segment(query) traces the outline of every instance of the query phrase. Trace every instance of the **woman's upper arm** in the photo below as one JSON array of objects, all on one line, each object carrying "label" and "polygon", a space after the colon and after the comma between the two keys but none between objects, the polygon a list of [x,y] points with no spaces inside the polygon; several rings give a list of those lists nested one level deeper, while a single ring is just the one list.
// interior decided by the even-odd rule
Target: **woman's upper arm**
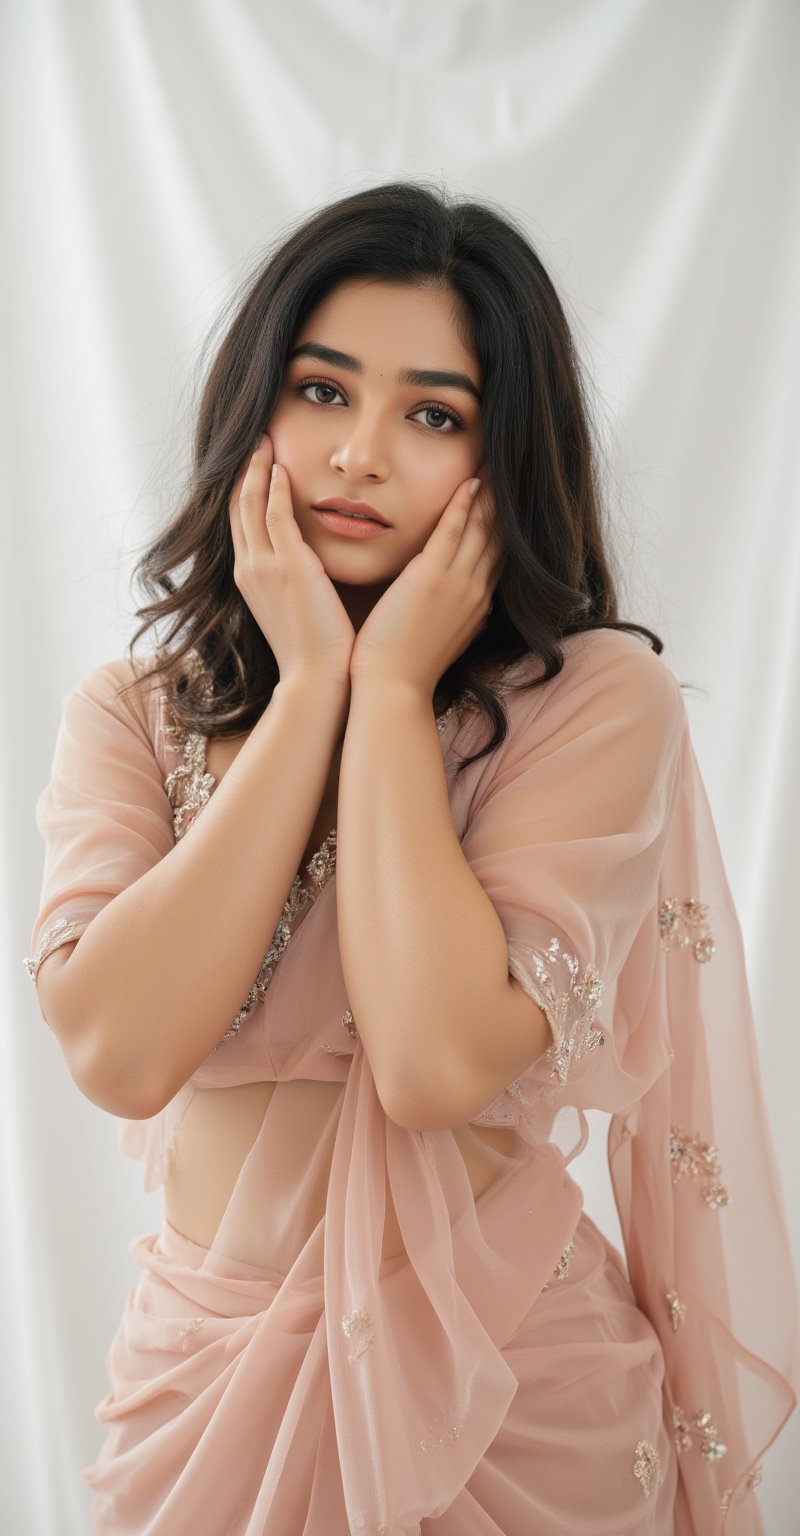
[{"label": "woman's upper arm", "polygon": [[83,932],[106,904],[155,864],[174,844],[173,812],[157,757],[149,714],[138,694],[117,694],[117,688],[134,678],[132,664],[123,658],[93,669],[63,700],[49,778],[36,803],[36,823],[44,844],[44,864],[38,911],[32,927],[30,955],[24,962],[37,991],[41,1014],[64,1046],[76,1047],[83,1020],[70,981],[70,960]]},{"label": "woman's upper arm", "polygon": [[36,989],[42,1018],[53,1029],[63,1049],[72,1033],[71,1022],[64,1006],[66,989],[62,983],[62,975],[65,963],[78,943],[77,939],[61,945],[46,956],[39,966],[36,978]]}]

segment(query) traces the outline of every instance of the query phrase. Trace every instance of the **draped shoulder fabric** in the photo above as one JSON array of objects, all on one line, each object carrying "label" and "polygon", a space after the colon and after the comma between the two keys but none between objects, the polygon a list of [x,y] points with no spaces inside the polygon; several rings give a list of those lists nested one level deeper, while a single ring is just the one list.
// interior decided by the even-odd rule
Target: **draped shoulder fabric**
[{"label": "draped shoulder fabric", "polygon": [[[206,1091],[260,1081],[275,1087],[206,1248],[165,1222],[130,1245],[142,1268],[108,1355],[111,1388],[95,1412],[108,1431],[97,1461],[81,1475],[95,1491],[94,1530],[167,1536],[181,1529],[252,1536],[441,1532],[445,1536],[595,1536],[598,1528],[657,1536],[764,1536],[756,1492],[765,1455],[797,1402],[800,1356],[794,1277],[781,1185],[762,1086],[741,935],[677,680],[664,661],[634,635],[603,629],[563,640],[564,669],[544,686],[519,689],[541,672],[530,656],[508,668],[502,684],[510,731],[502,745],[457,775],[457,764],[486,740],[486,721],[465,695],[437,720],[453,821],[465,856],[504,924],[511,975],[545,1012],[553,1037],[545,1052],[464,1127],[410,1132],[385,1116],[347,996],[338,955],[334,828],[289,895],[260,972],[207,1058],[159,1116],[119,1123],[122,1150],[143,1161],[148,1190],[167,1182]],[[46,857],[29,973],[187,835],[214,790],[201,735],[178,730],[165,687],[117,698],[134,665],[121,659],[94,670],[65,698],[50,779],[36,806]],[[608,1157],[627,1263],[588,1218],[568,1165],[586,1143],[588,1107],[610,1112]],[[476,1195],[466,1168],[478,1150],[492,1176]],[[394,1254],[383,1243],[390,1206],[402,1241]],[[490,1149],[485,1130],[507,1130],[504,1151]]]}]

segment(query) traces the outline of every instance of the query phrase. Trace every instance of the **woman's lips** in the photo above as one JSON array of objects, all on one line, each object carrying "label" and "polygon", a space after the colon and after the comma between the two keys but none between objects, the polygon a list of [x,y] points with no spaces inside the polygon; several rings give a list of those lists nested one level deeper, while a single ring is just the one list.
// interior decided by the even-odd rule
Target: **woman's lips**
[{"label": "woman's lips", "polygon": [[362,519],[336,511],[312,507],[312,511],[321,523],[332,532],[351,538],[371,538],[388,531],[387,526],[370,519]]},{"label": "woman's lips", "polygon": [[342,496],[337,495],[321,499],[312,505],[315,510],[329,510],[349,514],[358,514],[368,517],[377,522],[388,526],[388,520],[371,504],[361,500],[355,500]]}]

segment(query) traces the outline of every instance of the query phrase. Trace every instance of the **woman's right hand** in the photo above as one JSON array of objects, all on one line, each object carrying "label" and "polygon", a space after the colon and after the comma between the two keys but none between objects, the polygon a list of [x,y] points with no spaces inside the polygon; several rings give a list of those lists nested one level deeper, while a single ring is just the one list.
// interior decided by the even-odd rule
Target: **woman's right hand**
[{"label": "woman's right hand", "polygon": [[349,682],[350,657],[356,639],[352,623],[320,559],[303,538],[294,515],[289,476],[284,466],[279,466],[275,480],[271,478],[274,448],[266,433],[235,482],[228,502],[234,553],[233,579],[277,659],[281,681],[290,677],[317,678],[325,676],[342,683]]}]

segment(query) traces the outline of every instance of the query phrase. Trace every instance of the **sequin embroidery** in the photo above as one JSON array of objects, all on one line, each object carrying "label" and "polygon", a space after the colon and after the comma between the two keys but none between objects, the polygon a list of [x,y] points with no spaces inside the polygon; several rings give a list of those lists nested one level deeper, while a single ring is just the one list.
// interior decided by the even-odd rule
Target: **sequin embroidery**
[{"label": "sequin embroidery", "polygon": [[[522,1075],[517,1075],[490,1104],[473,1117],[469,1123],[514,1126],[520,1117],[520,1111],[524,1118],[531,1108],[531,1102],[522,1088]],[[555,1090],[547,1085],[536,1090],[536,1094],[543,1097]],[[514,1108],[514,1104],[519,1105],[519,1112]]]},{"label": "sequin embroidery", "polygon": [[202,1316],[193,1318],[183,1327],[178,1331],[183,1353],[188,1350],[190,1341],[205,1320]]},{"label": "sequin embroidery", "polygon": [[550,1078],[561,1086],[567,1082],[570,1062],[604,1044],[603,1030],[590,1027],[604,996],[605,986],[594,964],[585,965],[582,974],[577,956],[562,948],[557,937],[553,936],[543,951],[521,945],[532,962],[537,985],[532,985],[530,977],[513,953],[509,954],[508,970],[545,1013],[553,1035],[553,1042],[543,1054],[552,1067]]},{"label": "sequin embroidery", "polygon": [[676,1447],[679,1453],[693,1446],[693,1437],[698,1439],[701,1456],[706,1460],[713,1461],[719,1460],[727,1454],[727,1446],[717,1438],[718,1432],[708,1410],[699,1410],[691,1421],[686,1418],[683,1409],[676,1405],[673,1411],[673,1427]]},{"label": "sequin embroidery", "polygon": [[670,1132],[670,1159],[673,1165],[673,1184],[687,1173],[707,1180],[701,1187],[702,1197],[711,1210],[730,1204],[730,1196],[726,1188],[719,1181],[720,1169],[717,1145],[702,1142],[697,1134],[691,1139],[680,1126],[673,1125]]},{"label": "sequin embroidery", "polygon": [[703,963],[709,961],[715,952],[715,944],[706,924],[708,907],[692,896],[681,902],[672,895],[659,905],[658,921],[661,932],[660,947],[664,950],[691,947],[696,961]]},{"label": "sequin embroidery", "polygon": [[[207,802],[216,783],[215,777],[206,771],[206,738],[202,732],[186,730],[176,715],[169,694],[163,693],[160,698],[162,709],[171,723],[162,724],[162,734],[170,738],[175,752],[182,751],[182,758],[170,772],[165,781],[165,790],[173,808],[174,840],[180,840],[196,815]],[[204,703],[211,703],[213,695],[212,679],[206,669],[198,652],[193,648],[184,659],[186,670],[193,679],[202,679],[201,696]]]},{"label": "sequin embroidery", "polygon": [[[744,1499],[761,1484],[763,1475],[763,1464],[760,1460],[755,1465],[751,1473],[749,1473],[745,1481]],[[734,1491],[734,1487],[727,1487],[723,1493],[720,1508],[723,1514],[728,1512]]]},{"label": "sequin embroidery", "polygon": [[348,1363],[353,1364],[365,1354],[374,1344],[374,1335],[371,1316],[363,1306],[357,1308],[349,1314],[342,1318],[341,1325],[345,1336],[355,1340],[354,1350],[348,1354]]},{"label": "sequin embroidery", "polygon": [[[351,1010],[348,1007],[345,1011],[340,1022],[341,1026],[354,1041],[359,1039],[358,1031],[354,1021],[354,1017]],[[321,1049],[333,1055],[353,1055],[352,1051],[345,1048],[338,1049],[323,1042]]]},{"label": "sequin embroidery", "polygon": [[664,1479],[661,1471],[659,1454],[655,1446],[643,1439],[636,1444],[635,1457],[633,1467],[633,1475],[640,1481],[645,1497],[649,1497],[654,1488],[658,1487]]},{"label": "sequin embroidery", "polygon": [[673,1331],[677,1331],[684,1319],[686,1312],[686,1308],[685,1304],[681,1302],[676,1292],[671,1290],[666,1293],[666,1298],[670,1311],[670,1315]]},{"label": "sequin embroidery", "polygon": [[72,921],[61,917],[48,926],[41,934],[34,957],[25,957],[23,964],[34,982],[44,959],[58,947],[79,937],[88,928],[88,920]]},{"label": "sequin embroidery", "polygon": [[463,1427],[463,1419],[452,1426],[446,1433],[442,1433],[443,1423],[440,1413],[429,1427],[427,1437],[420,1441],[420,1448],[424,1453],[448,1445],[455,1444],[459,1438]]},{"label": "sequin embroidery", "polygon": [[562,1253],[554,1270],[552,1275],[541,1289],[546,1291],[554,1280],[562,1280],[567,1277],[571,1258],[574,1252],[574,1242],[570,1241]]}]

